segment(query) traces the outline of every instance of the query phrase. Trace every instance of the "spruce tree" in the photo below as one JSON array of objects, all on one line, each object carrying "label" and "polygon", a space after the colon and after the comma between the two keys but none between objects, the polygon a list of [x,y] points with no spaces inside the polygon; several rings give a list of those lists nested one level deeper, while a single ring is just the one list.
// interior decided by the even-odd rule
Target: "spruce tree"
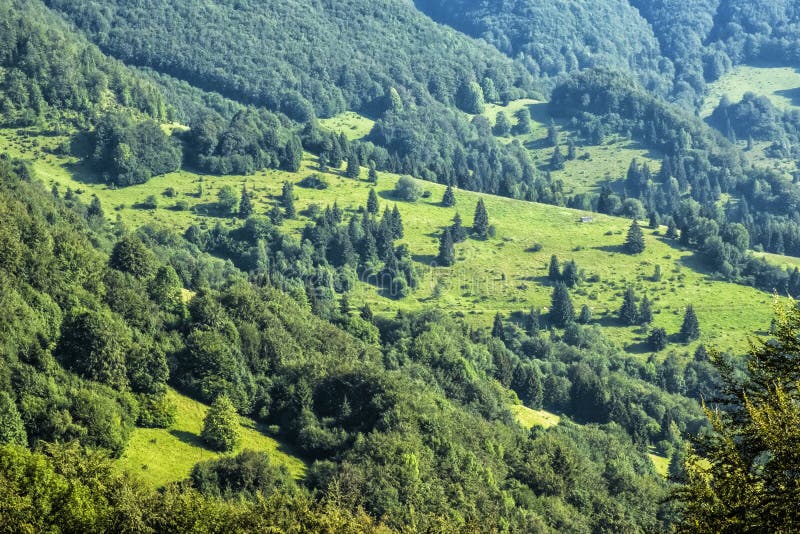
[{"label": "spruce tree", "polygon": [[497,112],[495,125],[493,129],[493,133],[497,136],[502,137],[508,136],[512,127],[507,115],[503,111]]},{"label": "spruce tree", "polygon": [[578,319],[578,322],[585,325],[591,322],[592,316],[591,310],[588,305],[584,304],[581,309]]},{"label": "spruce tree", "polygon": [[552,255],[550,261],[548,271],[548,275],[549,279],[553,282],[557,282],[561,281],[561,269],[559,263],[558,257],[556,255]]},{"label": "spruce tree", "polygon": [[552,147],[556,147],[558,144],[558,132],[555,123],[551,121],[550,125],[548,126],[547,133],[547,142],[548,146]]},{"label": "spruce tree", "polygon": [[445,228],[440,238],[439,253],[437,259],[438,264],[442,266],[448,267],[453,265],[455,261],[455,255],[453,242],[450,230],[449,228]]},{"label": "spruce tree", "polygon": [[575,142],[570,138],[567,143],[567,152],[566,159],[571,161],[576,159],[577,155],[577,151]]},{"label": "spruce tree", "polygon": [[564,157],[558,145],[556,145],[553,152],[550,162],[550,166],[551,170],[562,170],[564,167]]},{"label": "spruce tree", "polygon": [[636,219],[634,219],[628,231],[624,245],[625,251],[630,254],[641,254],[645,249],[645,244],[643,235]]},{"label": "spruce tree", "polygon": [[347,159],[347,165],[345,173],[345,176],[352,179],[358,179],[360,176],[360,164],[356,153],[352,152]]},{"label": "spruce tree", "polygon": [[552,294],[551,299],[550,319],[553,325],[557,327],[562,328],[573,322],[575,317],[573,305],[567,288],[564,284],[559,282],[555,287]]},{"label": "spruce tree", "polygon": [[504,340],[505,336],[503,323],[502,318],[499,312],[494,316],[493,327],[491,333],[492,337]]},{"label": "spruce tree", "polygon": [[392,234],[395,239],[401,239],[404,234],[404,230],[401,215],[398,208],[396,204],[395,204],[391,213],[391,224]]},{"label": "spruce tree", "polygon": [[515,133],[519,135],[529,134],[531,130],[531,120],[530,111],[526,108],[522,108],[516,115],[518,120],[517,124],[514,129]]},{"label": "spruce tree", "polygon": [[687,343],[695,340],[699,338],[700,332],[699,322],[692,305],[689,305],[686,310],[682,326],[680,332],[682,339]]},{"label": "spruce tree", "polygon": [[201,437],[212,449],[223,452],[229,452],[233,450],[239,441],[239,417],[236,410],[231,401],[226,395],[221,394],[214,402],[209,409],[204,421]]},{"label": "spruce tree", "polygon": [[639,322],[644,325],[649,324],[653,321],[652,303],[647,296],[644,296],[640,305],[639,310]]},{"label": "spruce tree", "polygon": [[250,195],[243,185],[239,207],[239,217],[242,219],[247,219],[252,213],[253,207]]},{"label": "spruce tree", "polygon": [[534,336],[540,329],[540,314],[538,310],[531,308],[526,318],[525,323],[526,331],[529,336]]},{"label": "spruce tree", "polygon": [[348,299],[347,294],[343,294],[340,300],[340,313],[347,318],[350,314],[350,304]]},{"label": "spruce tree", "polygon": [[651,211],[649,215],[649,227],[652,229],[657,229],[659,226],[658,215],[655,211]]},{"label": "spruce tree", "polygon": [[367,213],[375,215],[379,212],[379,201],[375,189],[371,188],[368,195],[367,204]]},{"label": "spruce tree", "polygon": [[638,323],[638,310],[636,304],[636,300],[634,292],[632,288],[628,287],[624,293],[623,302],[619,312],[620,321],[627,325],[634,325]]},{"label": "spruce tree", "polygon": [[666,237],[672,239],[676,239],[678,236],[678,232],[676,224],[674,220],[675,219],[670,218],[666,234]]},{"label": "spruce tree", "polygon": [[451,227],[451,235],[455,243],[459,243],[465,241],[467,237],[467,233],[466,229],[462,226],[462,220],[459,213],[457,212],[453,219],[453,223]]},{"label": "spruce tree", "polygon": [[294,205],[293,189],[293,185],[289,182],[285,181],[283,185],[282,193],[281,198],[281,202],[284,208],[284,213],[286,218],[291,219],[296,218],[296,211]]},{"label": "spruce tree", "polygon": [[578,283],[579,279],[579,273],[577,265],[573,259],[565,264],[561,276],[561,280],[570,288],[574,287]]},{"label": "spruce tree", "polygon": [[478,201],[475,211],[472,231],[475,236],[479,238],[484,238],[488,237],[489,229],[489,220],[487,211],[483,200],[481,197]]},{"label": "spruce tree", "polygon": [[668,339],[667,334],[665,328],[658,328],[653,328],[650,332],[648,336],[647,341],[651,348],[655,351],[660,351],[667,347]]},{"label": "spruce tree", "polygon": [[375,163],[372,161],[369,162],[368,181],[373,184],[377,184],[378,180],[378,176]]},{"label": "spruce tree", "polygon": [[362,307],[360,313],[361,318],[365,320],[366,321],[370,322],[374,319],[374,315],[368,303],[365,303]]},{"label": "spruce tree", "polygon": [[454,197],[454,192],[451,185],[448,185],[442,199],[442,207],[451,207],[455,206],[456,202],[455,195]]},{"label": "spruce tree", "polygon": [[11,444],[22,446],[27,446],[27,437],[23,422],[14,400],[4,391],[0,391],[0,445]]}]

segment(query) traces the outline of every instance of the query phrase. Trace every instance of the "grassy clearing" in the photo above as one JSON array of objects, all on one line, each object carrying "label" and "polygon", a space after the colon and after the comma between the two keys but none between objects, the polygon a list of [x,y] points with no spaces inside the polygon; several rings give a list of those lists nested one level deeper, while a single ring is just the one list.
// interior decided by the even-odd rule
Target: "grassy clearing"
[{"label": "grassy clearing", "polygon": [[558,424],[560,420],[559,416],[544,410],[534,410],[523,405],[512,405],[510,409],[516,420],[522,427],[529,429],[535,426],[541,426],[545,428],[549,428]]},{"label": "grassy clearing", "polygon": [[657,473],[662,477],[667,478],[669,470],[670,460],[669,458],[651,453],[649,453],[648,456],[651,460],[654,466]]},{"label": "grassy clearing", "polygon": [[[407,243],[422,274],[422,285],[411,297],[398,301],[383,297],[372,285],[360,284],[350,297],[353,305],[368,301],[375,312],[392,315],[399,309],[412,311],[434,306],[463,317],[475,326],[488,326],[496,312],[506,315],[533,307],[548,309],[552,288],[546,280],[548,260],[554,253],[563,261],[575,259],[586,280],[571,292],[576,309],[587,303],[593,313],[593,324],[602,329],[607,337],[632,354],[649,355],[644,328],[621,326],[615,318],[626,286],[632,285],[640,297],[647,294],[654,303],[655,326],[664,327],[672,336],[679,331],[686,305],[694,304],[702,328],[701,342],[726,350],[746,349],[746,335],[767,329],[772,315],[772,295],[753,288],[713,280],[691,253],[649,229],[644,230],[647,250],[639,256],[630,256],[620,250],[630,221],[593,213],[593,223],[580,224],[581,211],[456,190],[457,207],[445,209],[439,205],[444,188],[436,183],[421,183],[431,196],[415,203],[397,202],[405,225]],[[78,191],[86,203],[96,193],[110,218],[120,217],[131,229],[149,222],[166,225],[180,231],[195,223],[208,227],[218,223],[231,226],[240,222],[204,214],[215,203],[217,191],[224,185],[246,186],[254,193],[256,213],[264,213],[273,206],[285,180],[296,182],[319,170],[313,157],[307,158],[298,174],[269,170],[250,176],[206,177],[183,171],[152,179],[147,184],[116,190],[92,181],[73,160],[45,154],[41,145],[57,145],[61,140],[56,137],[25,139],[18,131],[1,130],[0,146],[15,156],[32,160],[37,174],[47,182]],[[435,268],[439,234],[459,210],[466,225],[470,225],[478,196],[484,197],[491,222],[497,229],[497,237],[486,241],[470,240],[456,246],[457,263],[451,268]],[[333,171],[325,176],[331,186],[324,191],[295,187],[299,212],[313,203],[322,206],[336,202],[345,210],[354,210],[366,203],[370,184],[348,179]],[[383,207],[395,203],[391,192],[398,177],[380,172],[376,188]],[[151,211],[134,207],[150,195],[159,197],[159,208]],[[693,351],[695,346],[677,343],[674,336],[668,350]],[[169,209],[178,200],[185,200],[191,208],[185,212]],[[307,219],[286,222],[286,228],[299,232]],[[160,196],[168,186],[178,191],[174,199]],[[656,283],[650,277],[658,264],[664,276]],[[203,188],[202,198],[194,196],[200,184]],[[532,252],[535,243],[541,250]],[[778,264],[781,257],[771,257]]]},{"label": "grassy clearing", "polygon": [[370,133],[374,125],[374,121],[358,114],[354,112],[348,111],[329,118],[320,120],[320,125],[325,128],[340,133],[344,133],[349,140],[355,140],[364,138]]},{"label": "grassy clearing", "polygon": [[[169,429],[154,429],[136,428],[124,455],[118,462],[121,468],[136,474],[154,486],[160,486],[187,478],[193,466],[198,462],[217,458],[223,455],[205,448],[199,437],[206,412],[207,406],[182,395],[171,389],[167,395],[175,404],[178,411],[175,425]],[[267,452],[271,460],[286,466],[295,478],[301,478],[305,471],[305,464],[297,458],[283,451],[280,443],[274,439],[269,437],[251,420],[243,418],[240,432],[241,442],[235,453],[246,449]]]},{"label": "grassy clearing", "polygon": [[800,107],[800,70],[789,67],[763,67],[742,65],[733,69],[715,82],[709,85],[708,92],[699,114],[703,118],[708,117],[718,105],[723,96],[727,95],[732,102],[739,102],[746,92],[751,92],[768,97],[774,105],[780,108]]}]

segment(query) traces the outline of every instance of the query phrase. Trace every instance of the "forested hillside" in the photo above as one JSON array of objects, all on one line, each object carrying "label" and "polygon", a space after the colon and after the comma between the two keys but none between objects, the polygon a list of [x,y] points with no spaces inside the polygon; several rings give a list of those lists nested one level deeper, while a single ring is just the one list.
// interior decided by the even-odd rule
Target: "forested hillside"
[{"label": "forested hillside", "polygon": [[[746,91],[739,102],[720,97],[704,122],[695,113],[711,83],[735,65],[763,61],[795,66],[799,10],[795,3],[744,0],[555,2],[255,0],[0,0],[0,532],[21,532],[672,532],[797,531],[797,337],[800,315],[789,296],[800,290],[800,185],[783,164],[798,155],[800,120],[792,109]],[[742,355],[748,334],[772,336]],[[583,186],[567,183],[581,168]],[[770,325],[770,300],[778,312]]]}]

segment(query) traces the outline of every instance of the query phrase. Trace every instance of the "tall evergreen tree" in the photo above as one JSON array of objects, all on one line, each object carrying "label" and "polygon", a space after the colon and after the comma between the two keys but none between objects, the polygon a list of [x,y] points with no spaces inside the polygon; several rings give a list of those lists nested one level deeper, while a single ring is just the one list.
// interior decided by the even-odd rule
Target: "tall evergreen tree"
[{"label": "tall evergreen tree", "polygon": [[553,147],[557,147],[559,139],[558,132],[555,123],[551,121],[550,125],[548,126],[547,133],[547,142],[548,146]]},{"label": "tall evergreen tree", "polygon": [[680,332],[682,339],[687,343],[695,340],[699,338],[700,332],[699,322],[695,312],[693,306],[689,305],[686,310]]},{"label": "tall evergreen tree", "polygon": [[630,254],[641,254],[645,249],[645,241],[641,230],[636,219],[634,219],[628,231],[624,245],[625,251]]},{"label": "tall evergreen tree", "polygon": [[576,159],[577,155],[577,148],[574,140],[570,138],[567,143],[567,152],[566,159],[571,161]]},{"label": "tall evergreen tree", "polygon": [[562,329],[574,321],[575,317],[574,307],[567,288],[563,283],[559,282],[555,287],[552,294],[551,299],[550,319],[553,325]]},{"label": "tall evergreen tree", "polygon": [[637,324],[639,320],[635,294],[632,288],[628,287],[624,293],[623,302],[619,312],[620,320],[627,325],[633,325]]},{"label": "tall evergreen tree", "polygon": [[665,328],[653,328],[650,332],[647,339],[648,343],[654,351],[660,351],[667,347],[668,342],[668,338]]},{"label": "tall evergreen tree", "polygon": [[450,228],[445,228],[440,238],[439,253],[437,258],[437,262],[439,265],[448,267],[454,264],[455,260],[455,255],[454,246],[450,230]]},{"label": "tall evergreen tree", "polygon": [[592,316],[591,310],[588,305],[584,304],[581,309],[578,319],[578,322],[585,325],[591,322]]},{"label": "tall evergreen tree", "polygon": [[456,202],[455,196],[452,187],[452,185],[448,185],[442,199],[442,207],[451,207],[455,206]]},{"label": "tall evergreen tree", "polygon": [[556,145],[553,151],[550,162],[550,170],[562,170],[564,167],[564,163],[565,159],[558,145]]},{"label": "tall evergreen tree", "polygon": [[4,391],[0,391],[0,445],[10,444],[22,446],[27,446],[27,436],[23,422],[14,400]]},{"label": "tall evergreen tree", "polygon": [[484,238],[488,237],[489,229],[489,218],[483,199],[480,198],[476,206],[472,231],[475,236],[480,238]]},{"label": "tall evergreen tree", "polygon": [[505,340],[505,332],[503,323],[502,318],[499,312],[497,312],[494,318],[491,336],[498,339]]},{"label": "tall evergreen tree", "polygon": [[540,313],[538,309],[531,308],[528,313],[525,320],[525,325],[526,331],[529,336],[533,336],[539,331],[541,326],[540,321]]},{"label": "tall evergreen tree", "polygon": [[360,317],[366,321],[370,322],[374,319],[374,315],[368,303],[365,303],[362,307],[360,311]]},{"label": "tall evergreen tree", "polygon": [[404,235],[404,230],[401,215],[398,208],[396,204],[395,204],[391,213],[391,226],[393,237],[396,239],[401,239]]},{"label": "tall evergreen tree", "polygon": [[529,134],[531,130],[531,117],[530,112],[526,106],[516,113],[518,121],[514,128],[514,132],[519,135]]},{"label": "tall evergreen tree", "polygon": [[281,198],[281,202],[284,208],[284,214],[287,219],[292,219],[296,217],[296,211],[294,205],[293,186],[291,182],[285,181],[283,185]]},{"label": "tall evergreen tree", "polygon": [[561,270],[558,258],[556,255],[552,255],[550,261],[548,271],[548,278],[553,282],[557,282],[561,281]]},{"label": "tall evergreen tree", "polygon": [[653,317],[652,304],[648,297],[645,295],[642,300],[640,304],[638,313],[639,323],[644,325],[649,324],[653,321]]},{"label": "tall evergreen tree", "polygon": [[376,168],[375,161],[369,161],[368,181],[373,184],[377,184],[378,180],[378,174]]},{"label": "tall evergreen tree", "polygon": [[561,276],[561,280],[570,288],[574,287],[578,283],[579,279],[579,273],[577,265],[574,260],[571,260],[565,264]]},{"label": "tall evergreen tree", "polygon": [[375,215],[379,212],[379,201],[376,193],[374,189],[375,188],[371,188],[368,195],[367,204],[367,213]]},{"label": "tall evergreen tree", "polygon": [[247,219],[251,215],[253,211],[253,207],[250,194],[243,185],[239,207],[239,217],[242,219]]},{"label": "tall evergreen tree", "polygon": [[352,179],[359,179],[361,171],[360,166],[357,154],[353,150],[347,159],[347,165],[345,173],[345,176]]},{"label": "tall evergreen tree", "polygon": [[511,130],[511,124],[505,112],[501,111],[497,113],[495,125],[493,129],[493,132],[496,136],[505,137],[509,135]]},{"label": "tall evergreen tree", "polygon": [[467,233],[466,229],[462,226],[462,220],[459,213],[457,212],[453,219],[453,223],[451,227],[451,234],[454,242],[459,243],[465,241],[467,237]]}]

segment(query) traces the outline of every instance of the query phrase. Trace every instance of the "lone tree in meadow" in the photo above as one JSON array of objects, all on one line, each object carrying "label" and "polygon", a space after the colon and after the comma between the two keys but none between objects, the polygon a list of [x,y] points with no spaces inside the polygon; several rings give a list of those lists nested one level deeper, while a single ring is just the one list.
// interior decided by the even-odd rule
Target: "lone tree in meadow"
[{"label": "lone tree in meadow", "polygon": [[507,115],[503,111],[497,112],[495,125],[493,129],[493,133],[497,136],[504,137],[509,135],[511,130],[511,124]]},{"label": "lone tree in meadow", "polygon": [[647,341],[651,348],[655,351],[660,351],[667,347],[668,339],[667,334],[665,328],[658,328],[653,328],[650,332],[648,336]]},{"label": "lone tree in meadow", "polygon": [[246,219],[252,214],[253,210],[253,206],[250,194],[244,185],[242,188],[241,196],[239,204],[239,217],[242,219]]},{"label": "lone tree in meadow", "polygon": [[563,170],[564,166],[565,159],[558,145],[556,145],[551,158],[550,165],[551,170]]},{"label": "lone tree in meadow", "polygon": [[530,133],[531,129],[531,119],[530,112],[527,108],[523,108],[515,114],[518,120],[517,124],[513,129],[516,134],[526,134]]},{"label": "lone tree in meadow", "polygon": [[639,323],[643,325],[650,324],[653,320],[652,304],[648,297],[644,296],[640,305],[639,310]]},{"label": "lone tree in meadow", "polygon": [[641,254],[645,249],[645,244],[642,232],[637,220],[634,219],[628,231],[624,245],[625,251],[630,254]]},{"label": "lone tree in meadow", "polygon": [[453,189],[452,190],[452,185],[448,185],[442,199],[442,203],[441,203],[443,207],[451,207],[455,206],[456,202]]},{"label": "lone tree in meadow", "polygon": [[624,293],[623,302],[619,312],[620,321],[627,325],[634,325],[638,323],[639,319],[639,315],[637,307],[635,294],[632,288],[628,287]]},{"label": "lone tree in meadow", "polygon": [[584,325],[590,323],[592,319],[592,315],[591,310],[588,305],[584,304],[581,309],[577,322]]},{"label": "lone tree in meadow", "polygon": [[482,198],[478,200],[475,212],[472,230],[474,235],[480,238],[484,238],[488,237],[489,229],[489,220],[487,211],[483,200]]},{"label": "lone tree in meadow", "polygon": [[237,444],[239,439],[239,417],[237,412],[231,401],[227,396],[223,394],[217,397],[209,409],[204,421],[201,437],[206,444],[212,449],[223,452],[229,452],[233,450]]},{"label": "lone tree in meadow", "polygon": [[563,328],[574,321],[575,317],[574,307],[568,292],[567,288],[564,284],[559,282],[555,287],[552,294],[551,299],[550,319],[553,325],[557,327]]},{"label": "lone tree in meadow", "polygon": [[367,212],[375,216],[379,211],[379,201],[375,190],[371,188],[369,192],[367,203]]},{"label": "lone tree in meadow", "polygon": [[450,266],[454,264],[455,258],[454,246],[450,228],[445,228],[440,239],[439,253],[437,259],[438,264],[442,266]]},{"label": "lone tree in meadow", "polygon": [[548,275],[549,279],[553,282],[557,282],[561,281],[561,270],[558,258],[556,255],[552,255],[550,261],[548,271]]},{"label": "lone tree in meadow", "polygon": [[283,185],[282,193],[281,198],[281,203],[284,208],[285,212],[285,217],[288,219],[292,219],[296,217],[296,211],[294,205],[293,185],[289,182],[285,181]]},{"label": "lone tree in meadow", "polygon": [[547,133],[547,142],[548,146],[553,147],[557,146],[559,138],[557,129],[555,123],[551,121],[550,125],[548,126]]},{"label": "lone tree in meadow", "polygon": [[567,287],[572,288],[579,283],[579,271],[576,262],[573,260],[571,260],[565,264],[563,270],[561,274],[561,278]]},{"label": "lone tree in meadow", "polygon": [[682,338],[687,343],[695,340],[699,338],[700,332],[699,322],[692,305],[689,305],[686,310],[682,326],[680,332]]},{"label": "lone tree in meadow", "polygon": [[236,193],[235,189],[231,185],[226,185],[219,190],[217,196],[217,205],[219,210],[228,215],[235,215],[238,213],[239,201],[239,197]]}]

